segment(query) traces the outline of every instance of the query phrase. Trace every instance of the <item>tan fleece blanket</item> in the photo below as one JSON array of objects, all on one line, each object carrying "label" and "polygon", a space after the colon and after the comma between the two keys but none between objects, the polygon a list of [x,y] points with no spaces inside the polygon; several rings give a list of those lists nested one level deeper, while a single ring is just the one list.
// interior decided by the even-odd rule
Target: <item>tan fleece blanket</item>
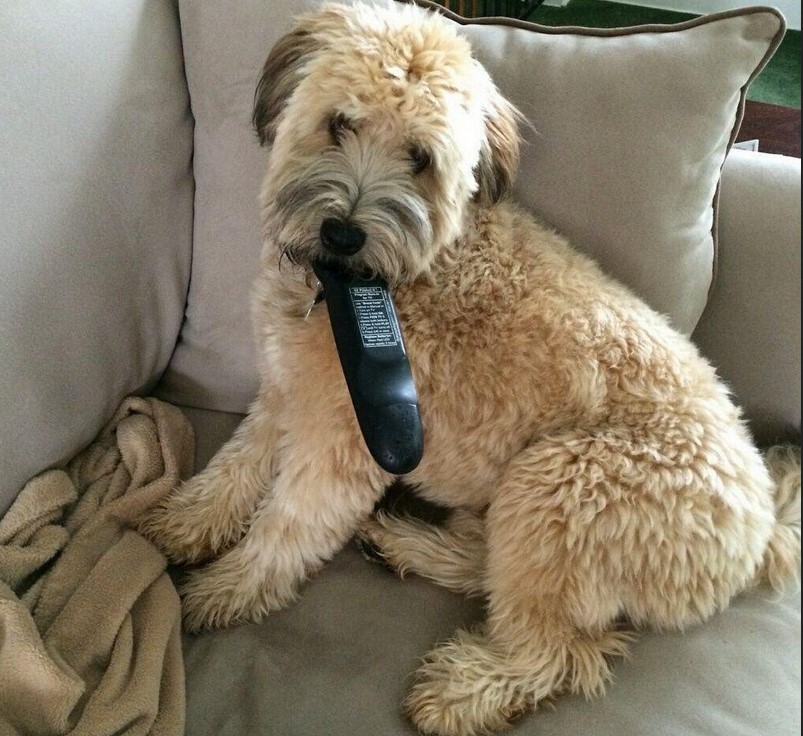
[{"label": "tan fleece blanket", "polygon": [[183,733],[185,712],[184,677],[180,638],[180,608],[177,593],[165,571],[166,561],[156,548],[131,528],[138,516],[165,496],[183,478],[191,474],[194,446],[192,429],[180,410],[153,399],[127,398],[96,440],[63,470],[47,471],[29,481],[0,523],[0,734],[32,736],[56,734],[91,736],[153,734],[159,736],[177,736]]}]

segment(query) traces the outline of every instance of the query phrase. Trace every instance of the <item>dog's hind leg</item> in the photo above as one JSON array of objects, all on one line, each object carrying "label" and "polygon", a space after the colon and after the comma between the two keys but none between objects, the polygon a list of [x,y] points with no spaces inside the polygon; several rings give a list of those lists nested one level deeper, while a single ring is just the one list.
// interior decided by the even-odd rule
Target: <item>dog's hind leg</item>
[{"label": "dog's hind leg", "polygon": [[214,557],[235,543],[244,534],[253,511],[270,485],[274,453],[278,435],[275,423],[275,410],[272,394],[264,390],[231,438],[211,460],[205,470],[181,484],[163,502],[144,517],[140,524],[140,531],[157,545],[173,563],[195,563]]},{"label": "dog's hind leg", "polygon": [[484,591],[485,550],[484,523],[481,514],[463,509],[453,511],[444,525],[435,525],[410,516],[398,516],[386,513],[379,513],[362,525],[359,535],[360,542],[374,548],[385,562],[402,576],[408,573],[414,573],[426,578],[450,590],[467,595],[481,595]]},{"label": "dog's hind leg", "polygon": [[588,695],[600,692],[610,675],[608,657],[625,654],[632,635],[616,628],[620,609],[619,590],[607,574],[603,550],[586,548],[579,550],[573,535],[581,534],[601,510],[595,499],[595,471],[579,462],[573,449],[556,443],[549,448],[543,444],[526,450],[512,462],[486,513],[488,620],[480,629],[458,632],[454,639],[428,653],[404,706],[422,733],[455,736],[467,736],[503,729],[509,720],[564,691],[581,692]]},{"label": "dog's hind leg", "polygon": [[501,728],[510,717],[566,690],[589,696],[601,692],[610,675],[609,657],[625,654],[632,635],[616,625],[624,617],[635,623],[664,629],[684,627],[705,620],[751,584],[760,567],[775,523],[768,474],[741,425],[719,425],[702,414],[679,429],[677,416],[657,412],[629,426],[600,428],[593,433],[572,432],[532,445],[512,461],[486,513],[488,618],[484,630],[462,634],[429,654],[407,701],[413,719],[422,732],[464,736]]}]

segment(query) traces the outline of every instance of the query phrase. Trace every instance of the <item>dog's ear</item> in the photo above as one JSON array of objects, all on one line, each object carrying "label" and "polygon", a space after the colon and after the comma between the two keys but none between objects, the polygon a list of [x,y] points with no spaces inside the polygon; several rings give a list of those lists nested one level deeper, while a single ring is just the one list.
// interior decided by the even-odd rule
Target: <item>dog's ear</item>
[{"label": "dog's ear", "polygon": [[520,148],[519,122],[521,115],[515,107],[505,99],[494,88],[485,119],[485,140],[481,149],[479,161],[475,169],[475,174],[478,183],[477,200],[489,204],[496,203],[512,189],[518,167]]},{"label": "dog's ear", "polygon": [[300,26],[280,39],[272,49],[264,65],[255,94],[252,121],[261,145],[273,142],[281,112],[300,80],[303,67],[310,57],[321,48],[320,40],[304,26]]}]

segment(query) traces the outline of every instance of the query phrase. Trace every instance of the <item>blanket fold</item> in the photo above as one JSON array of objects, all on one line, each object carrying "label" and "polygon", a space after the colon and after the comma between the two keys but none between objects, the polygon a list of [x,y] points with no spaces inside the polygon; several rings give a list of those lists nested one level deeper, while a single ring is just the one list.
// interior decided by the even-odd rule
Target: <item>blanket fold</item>
[{"label": "blanket fold", "polygon": [[0,523],[0,736],[98,736],[127,735],[181,736],[185,713],[184,676],[180,637],[180,604],[161,553],[134,530],[136,520],[192,472],[194,440],[190,423],[178,409],[155,399],[127,398],[95,441],[62,470],[49,470],[29,481]]}]

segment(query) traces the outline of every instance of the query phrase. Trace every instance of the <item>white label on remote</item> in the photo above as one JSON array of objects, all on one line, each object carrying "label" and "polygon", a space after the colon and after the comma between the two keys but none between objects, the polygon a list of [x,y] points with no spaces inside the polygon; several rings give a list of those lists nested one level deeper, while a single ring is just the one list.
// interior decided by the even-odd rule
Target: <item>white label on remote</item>
[{"label": "white label on remote", "polygon": [[358,326],[364,348],[390,347],[397,347],[401,341],[399,328],[386,290],[377,286],[349,287],[351,301],[357,318]]}]

